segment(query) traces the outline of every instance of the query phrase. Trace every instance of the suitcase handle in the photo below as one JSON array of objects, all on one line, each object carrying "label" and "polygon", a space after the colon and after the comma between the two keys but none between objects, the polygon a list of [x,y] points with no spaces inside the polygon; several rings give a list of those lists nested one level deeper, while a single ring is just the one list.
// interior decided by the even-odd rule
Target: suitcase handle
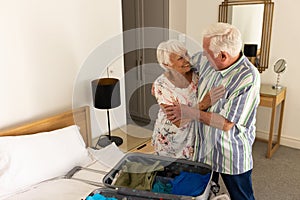
[{"label": "suitcase handle", "polygon": [[[158,193],[148,191],[138,190],[122,187],[119,188],[116,188],[116,189],[118,193],[119,194],[131,196],[141,197],[145,198],[154,199],[162,200],[160,199],[167,200],[180,200],[183,198],[172,194]],[[191,197],[188,198],[191,199]]]}]

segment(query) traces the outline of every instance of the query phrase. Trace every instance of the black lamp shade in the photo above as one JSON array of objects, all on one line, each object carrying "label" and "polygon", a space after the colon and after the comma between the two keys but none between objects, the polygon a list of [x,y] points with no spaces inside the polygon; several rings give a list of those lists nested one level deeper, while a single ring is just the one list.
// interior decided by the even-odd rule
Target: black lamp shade
[{"label": "black lamp shade", "polygon": [[109,109],[114,108],[120,106],[121,103],[120,98],[120,83],[118,79],[112,78],[101,78],[103,79],[98,79],[94,80],[91,82],[92,86],[92,91],[94,107],[100,109]]},{"label": "black lamp shade", "polygon": [[244,55],[248,57],[256,57],[257,55],[257,46],[259,45],[255,44],[244,44]]}]

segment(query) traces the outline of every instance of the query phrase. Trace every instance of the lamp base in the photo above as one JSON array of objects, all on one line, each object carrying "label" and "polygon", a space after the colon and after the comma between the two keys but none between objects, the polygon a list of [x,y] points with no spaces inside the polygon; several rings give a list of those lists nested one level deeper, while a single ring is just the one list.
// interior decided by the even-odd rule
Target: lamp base
[{"label": "lamp base", "polygon": [[123,143],[123,139],[121,137],[115,136],[111,136],[111,140],[109,140],[109,136],[107,135],[105,135],[100,138],[99,139],[97,143],[97,145],[99,145],[101,147],[105,147],[109,145],[113,142],[118,146],[119,146]]},{"label": "lamp base", "polygon": [[272,88],[273,89],[279,90],[283,88],[282,87],[281,85],[273,85]]}]

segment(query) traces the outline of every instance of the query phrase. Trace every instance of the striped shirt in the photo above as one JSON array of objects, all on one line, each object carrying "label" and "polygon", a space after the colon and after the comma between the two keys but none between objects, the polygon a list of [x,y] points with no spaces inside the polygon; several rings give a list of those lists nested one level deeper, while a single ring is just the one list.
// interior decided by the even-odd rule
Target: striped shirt
[{"label": "striped shirt", "polygon": [[260,96],[259,92],[260,88],[260,76],[258,71],[249,61],[244,55],[235,63],[228,68],[217,72],[213,67],[211,67],[205,57],[198,53],[191,60],[199,74],[198,97],[198,103],[212,87],[224,85],[226,90],[224,96],[206,111],[211,112],[218,113],[231,122],[235,122],[233,128],[226,132],[216,128],[206,125],[202,123],[198,123],[196,138],[196,146],[194,160],[211,165],[214,171],[222,173],[234,175],[243,173],[253,168],[252,147],[255,137],[255,133],[256,111],[259,104]]}]

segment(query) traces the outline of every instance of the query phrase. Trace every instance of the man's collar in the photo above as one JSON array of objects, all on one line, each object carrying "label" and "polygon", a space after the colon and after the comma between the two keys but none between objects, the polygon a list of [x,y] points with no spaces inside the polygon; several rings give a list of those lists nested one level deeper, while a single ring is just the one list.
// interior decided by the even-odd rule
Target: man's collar
[{"label": "man's collar", "polygon": [[242,62],[245,57],[241,51],[240,56],[240,58],[234,63],[229,67],[225,69],[219,71],[222,76],[223,77],[224,77],[228,74],[234,69]]}]

